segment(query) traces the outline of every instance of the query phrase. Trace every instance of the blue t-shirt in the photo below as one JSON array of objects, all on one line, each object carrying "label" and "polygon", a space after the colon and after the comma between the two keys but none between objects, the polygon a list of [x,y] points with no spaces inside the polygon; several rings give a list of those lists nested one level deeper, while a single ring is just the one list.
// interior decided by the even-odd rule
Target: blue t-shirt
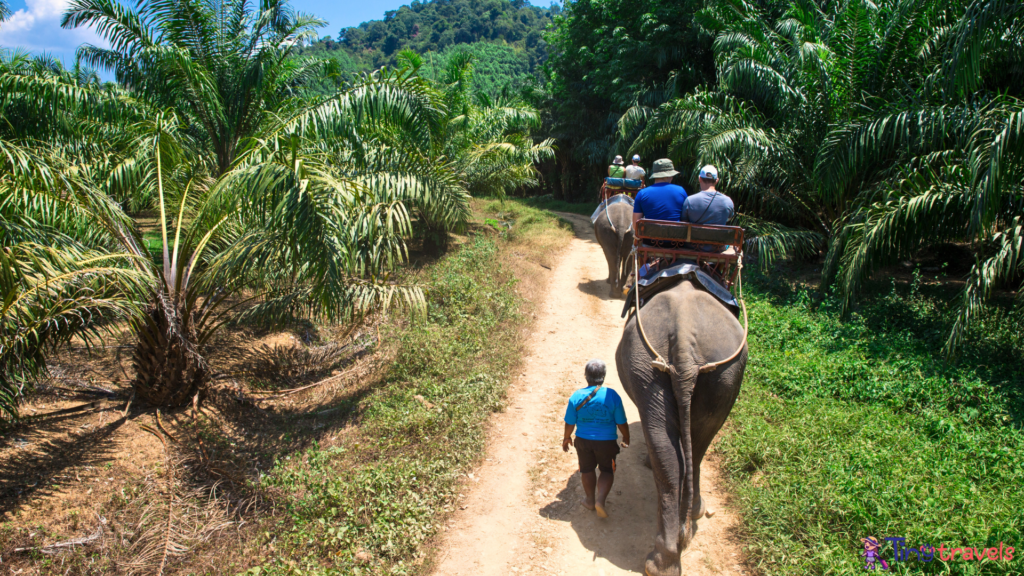
[{"label": "blue t-shirt", "polygon": [[593,398],[577,411],[576,409],[590,394],[595,388],[591,386],[577,391],[570,397],[565,416],[565,423],[576,425],[576,436],[582,438],[590,440],[617,440],[616,424],[627,424],[623,403],[619,395],[613,390],[604,387],[600,388]]},{"label": "blue t-shirt", "polygon": [[636,196],[634,204],[634,213],[642,213],[645,219],[662,220],[676,222],[680,221],[683,205],[687,198],[687,193],[683,187],[669,183],[656,183],[639,191]]}]

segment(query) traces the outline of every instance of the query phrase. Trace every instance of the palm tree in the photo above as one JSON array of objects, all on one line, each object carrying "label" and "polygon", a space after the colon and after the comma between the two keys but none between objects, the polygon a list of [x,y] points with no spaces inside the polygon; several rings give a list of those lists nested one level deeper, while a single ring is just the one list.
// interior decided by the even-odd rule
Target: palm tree
[{"label": "palm tree", "polygon": [[[283,135],[270,146],[251,152],[248,161],[215,180],[198,175],[186,159],[176,137],[179,129],[176,117],[164,113],[140,129],[146,135],[139,145],[150,153],[157,187],[162,252],[159,263],[145,269],[151,291],[149,306],[138,325],[139,340],[135,352],[136,392],[150,404],[176,406],[187,402],[203,390],[210,373],[203,354],[210,337],[242,308],[242,315],[273,324],[297,314],[328,320],[348,320],[376,307],[387,306],[397,293],[412,307],[423,305],[419,289],[395,286],[388,273],[405,258],[404,238],[409,232],[408,215],[400,201],[388,198],[389,189],[337,176],[298,134]],[[128,237],[123,249],[141,258],[146,254],[139,240]]]},{"label": "palm tree", "polygon": [[862,282],[878,267],[910,255],[926,243],[947,240],[972,240],[982,256],[971,274],[946,351],[953,352],[992,288],[1021,274],[1021,101],[1024,70],[1024,5],[1003,0],[979,0],[956,4],[902,0],[874,3],[857,0],[825,4],[795,0],[778,22],[768,23],[754,5],[743,1],[713,3],[700,14],[701,25],[716,32],[715,52],[719,70],[719,84],[652,109],[636,106],[619,121],[623,136],[637,134],[633,147],[646,150],[666,145],[673,157],[696,166],[709,162],[725,166],[727,190],[738,197],[743,223],[753,229],[752,247],[768,258],[816,251],[827,240],[828,252],[822,286],[838,283],[848,308]]},{"label": "palm tree", "polygon": [[[63,202],[64,211],[46,212],[53,223],[25,224],[26,229],[49,226],[66,237],[60,257],[48,265],[26,250],[7,252],[5,295],[32,309],[6,316],[5,334],[31,333],[30,316],[65,327],[50,339],[23,340],[18,353],[8,339],[0,345],[6,384],[24,381],[42,368],[50,344],[96,326],[90,319],[131,321],[137,335],[135,391],[153,405],[179,405],[202,393],[211,374],[203,353],[212,335],[230,320],[244,317],[272,324],[297,316],[344,321],[397,301],[413,309],[424,306],[419,289],[398,285],[390,275],[407,257],[405,243],[414,225],[444,234],[463,226],[469,214],[468,187],[479,193],[504,193],[533,180],[532,162],[550,151],[550,143],[534,144],[528,133],[537,113],[514,101],[486,102],[470,97],[458,79],[441,88],[417,75],[418,65],[363,75],[330,95],[308,96],[303,80],[317,65],[289,58],[291,44],[300,40],[315,21],[291,14],[284,2],[265,2],[251,15],[245,3],[145,3],[136,8],[91,0],[73,4],[64,25],[93,24],[110,42],[112,49],[82,48],[81,61],[114,70],[124,86],[98,85],[86,74],[0,73],[0,89],[6,89],[9,136],[47,150],[47,163],[15,159],[23,172],[47,171],[33,181]],[[77,307],[79,324],[46,317],[46,310],[60,312],[56,302],[74,302],[48,278],[65,269],[70,279],[79,268],[104,303]],[[160,233],[155,260],[125,209],[156,208]],[[13,221],[26,215],[27,205],[10,201],[20,190],[9,186],[1,200]],[[85,265],[98,257],[112,264],[101,273]],[[36,360],[31,366],[13,361],[20,355]],[[61,105],[80,114],[58,115]]]},{"label": "palm tree", "polygon": [[209,155],[213,175],[224,174],[231,166],[244,140],[261,132],[273,113],[310,105],[297,91],[326,64],[326,60],[293,58],[294,48],[315,36],[315,29],[326,22],[293,11],[287,0],[260,0],[255,9],[249,0],[147,0],[130,6],[113,0],[73,0],[61,21],[62,27],[92,26],[111,46],[107,49],[85,44],[77,51],[80,58],[91,66],[113,71],[119,83],[138,97],[159,108],[172,108],[183,118],[189,136],[202,143],[203,150]]},{"label": "palm tree", "polygon": [[536,163],[553,155],[553,140],[534,143],[531,130],[540,126],[539,112],[527,104],[506,94],[494,99],[473,90],[473,55],[458,51],[449,58],[440,77],[436,83],[418,75],[424,60],[415,53],[405,51],[398,55],[402,68],[390,77],[407,92],[422,95],[419,104],[421,128],[402,132],[397,139],[385,132],[375,131],[373,135],[390,148],[402,151],[403,158],[416,158],[415,173],[428,174],[424,181],[449,198],[442,206],[458,207],[457,213],[438,216],[436,208],[409,194],[402,196],[417,213],[420,233],[427,251],[441,251],[447,245],[448,233],[463,226],[468,215],[468,195],[503,197],[514,190],[537,183]]}]

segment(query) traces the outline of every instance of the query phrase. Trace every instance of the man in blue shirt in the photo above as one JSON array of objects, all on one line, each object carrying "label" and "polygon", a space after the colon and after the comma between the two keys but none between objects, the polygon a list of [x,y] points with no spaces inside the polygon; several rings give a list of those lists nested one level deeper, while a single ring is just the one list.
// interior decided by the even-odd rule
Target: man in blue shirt
[{"label": "man in blue shirt", "polygon": [[[615,458],[619,451],[616,429],[622,433],[623,447],[629,446],[630,435],[621,398],[615,391],[602,386],[606,372],[606,364],[600,360],[590,360],[585,367],[585,376],[589,386],[576,391],[569,400],[565,417],[565,429],[562,446],[566,453],[570,445],[576,446],[582,482],[586,496],[583,504],[587,509],[596,510],[599,517],[607,518],[606,501],[614,480]],[[595,472],[595,467],[601,470],[600,479]],[[571,436],[575,427],[576,431],[575,443]]]},{"label": "man in blue shirt", "polygon": [[652,177],[655,183],[639,191],[635,197],[633,220],[634,225],[641,218],[679,222],[684,203],[688,197],[684,188],[672,183],[673,177],[678,174],[670,159],[664,158],[654,162]]}]

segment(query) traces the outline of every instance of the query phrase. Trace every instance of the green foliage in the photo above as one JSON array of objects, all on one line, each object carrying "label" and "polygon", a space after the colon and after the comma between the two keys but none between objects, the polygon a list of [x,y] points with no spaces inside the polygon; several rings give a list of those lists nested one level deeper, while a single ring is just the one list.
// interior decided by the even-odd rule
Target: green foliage
[{"label": "green foliage", "polygon": [[845,311],[850,309],[861,284],[877,269],[909,257],[931,242],[977,242],[979,260],[961,297],[959,320],[951,326],[945,352],[952,355],[962,343],[967,329],[996,286],[1019,283],[1024,271],[1024,253],[1020,239],[1024,113],[1018,63],[1024,59],[1024,7],[996,0],[948,3],[893,0],[872,4],[857,2],[822,4],[791,2],[782,12],[755,2],[709,2],[696,16],[701,28],[714,34],[713,51],[718,70],[716,82],[654,107],[640,101],[619,119],[620,136],[632,142],[631,148],[653,154],[665,149],[678,166],[690,166],[690,181],[701,164],[717,164],[723,176],[720,187],[733,198],[745,222],[754,223],[747,248],[767,263],[781,257],[808,256],[829,248],[822,284],[841,286]]},{"label": "green foliage", "polygon": [[[716,72],[711,50],[712,37],[698,27],[695,16],[706,2],[694,0],[580,0],[565,4],[564,13],[554,17],[554,28],[546,37],[550,45],[546,92],[536,94],[537,101],[549,114],[545,128],[547,134],[557,139],[560,149],[557,166],[547,165],[544,171],[549,193],[564,201],[581,201],[594,195],[613,156],[625,153],[629,142],[621,142],[615,122],[633,105],[655,106],[713,80]],[[661,149],[651,153],[662,155]]]},{"label": "green foliage", "polygon": [[557,5],[547,8],[534,7],[524,0],[471,0],[421,1],[417,0],[396,10],[386,12],[384,19],[365,22],[356,27],[341,29],[337,41],[326,37],[305,50],[313,53],[343,50],[367,70],[396,64],[398,55],[403,49],[423,54],[430,52],[448,54],[447,49],[452,46],[485,43],[514,47],[529,71],[533,73],[546,57],[543,31],[560,9]]},{"label": "green foliage", "polygon": [[243,140],[256,134],[275,113],[304,104],[296,101],[293,89],[321,70],[323,61],[289,58],[297,45],[310,38],[321,20],[295,12],[286,0],[259,3],[259,10],[254,13],[251,0],[173,2],[154,0],[131,6],[106,0],[74,0],[62,18],[62,28],[92,26],[110,45],[109,49],[86,44],[77,53],[86,63],[113,71],[119,83],[157,108],[170,107],[188,120],[186,124],[213,163],[211,169],[216,176],[230,169]]},{"label": "green foliage", "polygon": [[533,81],[529,65],[522,50],[512,46],[483,42],[468,44],[461,44],[447,47],[439,53],[423,53],[424,65],[420,73],[425,77],[433,80],[442,77],[444,63],[448,62],[457,53],[468,53],[472,55],[474,68],[473,85],[474,92],[482,92],[493,98],[500,96],[503,90],[513,93],[518,93],[518,86]]},{"label": "green foliage", "polygon": [[[750,357],[744,391],[731,417],[731,431],[720,441],[758,564],[766,574],[850,573],[862,567],[860,537],[906,536],[910,545],[999,546],[1000,541],[1021,549],[1024,500],[1016,487],[1024,480],[1024,467],[1017,456],[1024,448],[1023,381],[1019,366],[1024,348],[1019,332],[1006,327],[1020,320],[1021,310],[990,313],[971,334],[972,342],[959,363],[945,364],[939,355],[956,312],[943,303],[943,294],[928,293],[918,275],[909,287],[897,287],[871,298],[847,321],[841,320],[839,298],[831,297],[816,308],[811,290],[791,291],[761,279],[748,283],[747,301],[751,318]],[[1008,568],[1005,563],[935,562],[910,564],[910,571],[958,574],[1003,574]]]},{"label": "green foliage", "polygon": [[[359,434],[340,448],[314,447],[279,462],[261,483],[286,495],[284,502],[289,518],[275,537],[289,552],[248,574],[288,574],[290,556],[308,574],[402,574],[415,572],[415,560],[422,557],[422,544],[437,532],[442,515],[455,507],[458,478],[468,470],[483,448],[482,426],[490,414],[503,408],[508,373],[520,359],[516,333],[524,319],[520,312],[523,301],[516,291],[517,281],[502,264],[498,241],[479,235],[429,268],[422,281],[430,312],[416,321],[386,333],[397,354],[382,385],[359,402]],[[512,229],[526,228],[533,234],[557,226],[554,217],[509,201],[504,206],[516,217]],[[373,555],[369,563],[360,563],[355,559],[359,551]]]}]

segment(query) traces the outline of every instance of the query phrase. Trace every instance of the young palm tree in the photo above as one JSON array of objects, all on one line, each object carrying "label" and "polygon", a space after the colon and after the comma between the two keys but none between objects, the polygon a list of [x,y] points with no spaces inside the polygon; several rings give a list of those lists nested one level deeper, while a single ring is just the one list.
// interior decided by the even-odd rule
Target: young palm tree
[{"label": "young palm tree", "polygon": [[179,120],[165,112],[135,127],[137,146],[157,188],[161,251],[154,263],[138,234],[106,218],[100,224],[116,231],[120,249],[132,257],[148,289],[146,310],[135,318],[138,340],[134,357],[136,394],[152,405],[177,406],[188,402],[205,388],[211,373],[205,361],[205,347],[211,336],[229,320],[242,315],[272,324],[298,314],[328,320],[345,320],[390,303],[397,294],[411,307],[423,306],[419,289],[396,286],[388,274],[406,256],[403,238],[409,234],[409,218],[401,202],[389,198],[390,190],[337,176],[299,135],[285,135],[260,151],[252,151],[250,161],[213,180],[195,169],[179,139]]}]

